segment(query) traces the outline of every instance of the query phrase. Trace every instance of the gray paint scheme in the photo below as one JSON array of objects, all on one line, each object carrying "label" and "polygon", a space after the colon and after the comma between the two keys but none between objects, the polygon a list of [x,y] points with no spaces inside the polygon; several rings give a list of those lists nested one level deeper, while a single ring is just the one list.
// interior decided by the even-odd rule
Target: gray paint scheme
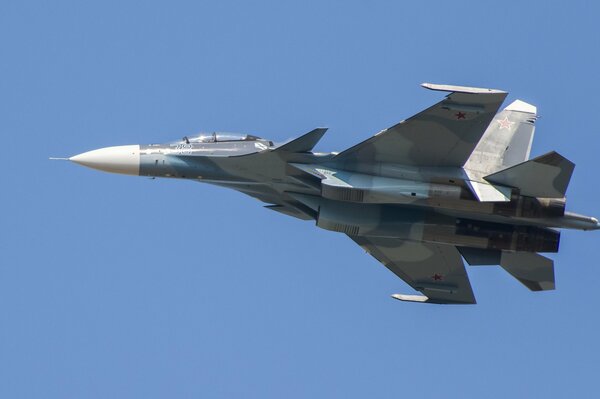
[{"label": "gray paint scheme", "polygon": [[508,168],[485,177],[488,182],[520,189],[521,195],[532,197],[542,197],[557,198],[564,197],[575,166],[572,162],[553,151],[544,155]]},{"label": "gray paint scheme", "polygon": [[131,146],[139,149],[139,154],[119,152],[118,168],[114,167],[117,155],[111,158],[111,148],[88,152],[70,158],[73,162],[103,170],[144,176],[189,179],[233,189],[265,202],[267,209],[303,220],[313,220],[318,227],[347,235],[385,266],[424,296],[393,295],[403,301],[456,304],[476,302],[462,259],[473,265],[498,264],[533,291],[554,289],[553,262],[536,252],[558,252],[561,228],[593,230],[600,228],[597,219],[565,211],[565,193],[574,165],[565,158],[553,152],[528,161],[537,116],[535,107],[518,100],[498,111],[507,93],[497,90],[442,85],[424,84],[427,89],[451,92],[446,98],[429,108],[340,153],[318,153],[312,151],[327,129],[318,128],[296,139],[280,145],[254,136],[217,133],[184,138],[174,143]]}]

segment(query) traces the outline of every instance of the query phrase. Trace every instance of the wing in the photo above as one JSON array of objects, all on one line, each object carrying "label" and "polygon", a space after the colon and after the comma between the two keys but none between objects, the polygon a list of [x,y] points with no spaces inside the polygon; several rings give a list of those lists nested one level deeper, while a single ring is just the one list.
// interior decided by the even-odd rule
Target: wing
[{"label": "wing", "polygon": [[422,84],[428,89],[452,92],[444,100],[404,121],[381,132],[367,140],[338,154],[334,159],[344,162],[386,162],[417,166],[446,166],[459,167],[464,165],[504,100],[508,93],[497,90],[442,85]]},{"label": "wing", "polygon": [[351,236],[354,241],[395,274],[416,290],[421,291],[426,297],[407,295],[393,295],[397,299],[411,301],[445,304],[472,304],[476,302],[462,259],[458,251],[454,246],[407,241],[394,238]]}]

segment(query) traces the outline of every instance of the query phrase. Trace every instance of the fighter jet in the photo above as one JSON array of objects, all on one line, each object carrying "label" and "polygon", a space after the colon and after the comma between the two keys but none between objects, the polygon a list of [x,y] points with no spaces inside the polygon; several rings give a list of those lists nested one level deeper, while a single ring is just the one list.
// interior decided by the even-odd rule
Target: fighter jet
[{"label": "fighter jet", "polygon": [[188,179],[233,189],[262,201],[267,209],[300,219],[314,221],[317,227],[346,235],[422,295],[394,294],[393,298],[403,301],[442,304],[472,304],[477,303],[462,259],[470,265],[499,265],[533,292],[555,289],[554,262],[538,253],[555,253],[559,250],[560,229],[597,230],[600,224],[596,218],[565,211],[565,195],[574,167],[573,163],[555,151],[529,159],[537,113],[535,106],[519,100],[499,110],[508,93],[499,90],[423,83],[423,88],[450,93],[440,102],[352,147],[338,153],[319,153],[312,150],[328,129],[319,127],[298,138],[282,144],[255,136],[223,133],[201,134],[164,144],[114,146],[86,152],[66,159],[78,164],[108,172],[153,177]]}]

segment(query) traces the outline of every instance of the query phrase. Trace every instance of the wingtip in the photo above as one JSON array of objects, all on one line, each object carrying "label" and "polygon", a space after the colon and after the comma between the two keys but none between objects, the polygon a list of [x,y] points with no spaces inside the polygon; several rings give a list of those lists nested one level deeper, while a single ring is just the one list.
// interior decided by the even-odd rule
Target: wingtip
[{"label": "wingtip", "polygon": [[414,302],[423,303],[428,301],[430,299],[426,296],[420,295],[412,295],[396,294],[392,294],[391,297],[398,300],[408,302]]},{"label": "wingtip", "polygon": [[421,87],[431,90],[437,91],[452,92],[464,93],[475,94],[506,94],[508,92],[496,89],[485,88],[451,85],[427,83],[421,83]]}]

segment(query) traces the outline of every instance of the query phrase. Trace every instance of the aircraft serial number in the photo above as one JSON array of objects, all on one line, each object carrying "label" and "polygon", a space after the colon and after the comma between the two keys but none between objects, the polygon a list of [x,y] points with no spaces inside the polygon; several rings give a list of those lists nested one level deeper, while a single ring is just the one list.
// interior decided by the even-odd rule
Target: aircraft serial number
[{"label": "aircraft serial number", "polygon": [[192,152],[192,145],[190,144],[178,144],[175,148],[175,152],[179,154],[191,154]]}]

